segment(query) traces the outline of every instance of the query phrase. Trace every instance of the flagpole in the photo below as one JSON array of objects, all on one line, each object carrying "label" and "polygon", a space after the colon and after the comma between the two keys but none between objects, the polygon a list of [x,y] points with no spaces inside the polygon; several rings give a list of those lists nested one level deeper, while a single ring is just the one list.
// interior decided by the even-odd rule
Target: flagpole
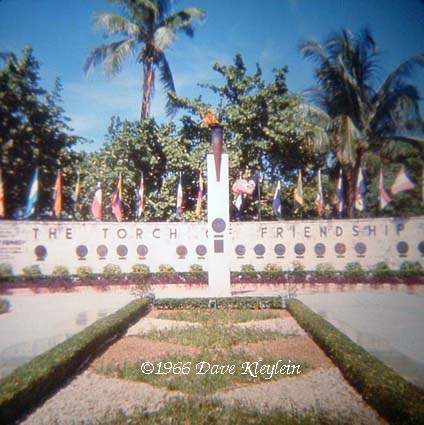
[{"label": "flagpole", "polygon": [[258,182],[258,220],[261,221],[261,182],[260,184],[261,175],[259,171]]}]

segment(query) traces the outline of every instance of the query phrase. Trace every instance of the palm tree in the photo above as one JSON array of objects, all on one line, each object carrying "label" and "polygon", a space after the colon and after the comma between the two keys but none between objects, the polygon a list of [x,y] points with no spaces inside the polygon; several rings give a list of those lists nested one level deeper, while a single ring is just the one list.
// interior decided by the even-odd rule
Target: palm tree
[{"label": "palm tree", "polygon": [[322,148],[333,149],[342,168],[346,180],[345,203],[345,214],[352,218],[355,193],[356,179],[364,157],[370,154],[391,157],[407,144],[416,144],[421,140],[411,136],[414,130],[422,131],[424,127],[419,112],[419,102],[420,98],[417,88],[406,80],[416,68],[424,66],[424,55],[420,54],[410,58],[400,64],[391,72],[380,86],[376,88],[378,65],[377,61],[378,53],[374,39],[367,28],[357,35],[345,30],[330,36],[324,46],[315,41],[308,41],[301,44],[300,51],[303,56],[317,63],[315,74],[317,86],[307,91],[316,107],[308,106],[304,107],[307,116],[320,122],[313,133],[313,141]]},{"label": "palm tree", "polygon": [[[109,13],[102,13],[95,15],[95,24],[105,30],[105,36],[124,36],[120,39],[92,49],[87,58],[84,67],[85,74],[91,71],[102,62],[108,76],[114,76],[122,70],[124,60],[131,55],[135,56],[137,62],[143,65],[143,94],[140,120],[149,116],[152,96],[155,83],[155,70],[159,71],[161,82],[166,90],[175,92],[175,87],[170,67],[164,52],[175,41],[177,32],[182,31],[191,38],[194,33],[193,22],[196,18],[203,19],[206,13],[198,8],[186,8],[170,15],[171,0],[108,0],[111,2],[124,7],[126,12],[125,16]],[[168,101],[167,106],[167,114],[172,114],[172,106]],[[141,49],[136,51],[140,45]]]}]

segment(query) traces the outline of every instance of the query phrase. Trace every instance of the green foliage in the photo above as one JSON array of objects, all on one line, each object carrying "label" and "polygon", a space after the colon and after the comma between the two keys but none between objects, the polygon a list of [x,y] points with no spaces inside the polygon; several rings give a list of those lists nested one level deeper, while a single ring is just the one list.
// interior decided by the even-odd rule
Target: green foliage
[{"label": "green foliage", "polygon": [[76,274],[79,279],[84,280],[89,279],[93,277],[93,272],[91,267],[87,266],[79,266],[76,270]]},{"label": "green foliage", "polygon": [[297,261],[295,261],[291,264],[293,264],[293,269],[291,273],[296,277],[302,278],[306,276],[305,266],[301,262]]},{"label": "green foliage", "polygon": [[0,278],[8,278],[12,276],[13,276],[13,269],[11,265],[7,263],[0,263]]},{"label": "green foliage", "polygon": [[168,264],[160,264],[158,267],[158,273],[162,274],[164,276],[168,277],[172,277],[176,275],[176,273],[175,268]]},{"label": "green foliage", "polygon": [[136,274],[137,275],[147,276],[150,275],[150,269],[148,265],[144,264],[136,264],[132,266],[132,273]]},{"label": "green foliage", "polygon": [[241,323],[251,321],[275,319],[280,317],[277,311],[263,310],[231,309],[211,309],[207,310],[195,309],[195,310],[171,312],[162,311],[158,314],[157,318],[162,319],[183,321],[214,324],[237,323]]},{"label": "green foliage", "polygon": [[361,279],[365,279],[366,277],[366,273],[359,262],[352,262],[347,264],[346,264],[344,272],[344,277],[348,279],[352,279],[356,280]]},{"label": "green foliage", "polygon": [[421,264],[418,262],[414,262],[406,261],[401,264],[400,269],[400,274],[401,276],[406,278],[413,277],[422,277],[424,272],[423,273],[423,268]]},{"label": "green foliage", "polygon": [[336,271],[333,265],[328,263],[321,263],[316,266],[315,273],[315,277],[319,278],[320,280],[321,278],[328,279],[334,279],[337,275]]},{"label": "green foliage", "polygon": [[332,325],[301,302],[297,300],[290,300],[287,304],[288,309],[300,325],[311,335],[314,340],[333,361],[338,367],[349,382],[379,414],[393,424],[424,424],[424,391],[411,384],[362,348],[356,344]]},{"label": "green foliage", "polygon": [[[240,384],[261,383],[287,378],[294,375],[301,376],[310,369],[306,363],[292,358],[290,360],[292,365],[300,366],[293,371],[289,366],[289,372],[285,374],[276,373],[272,376],[265,374],[258,374],[257,378],[247,374],[241,374],[240,364],[247,361],[254,362],[259,358],[239,352],[224,351],[212,352],[206,350],[196,355],[170,355],[159,360],[164,365],[174,365],[175,371],[180,373],[144,374],[140,372],[140,361],[135,364],[127,364],[123,366],[114,367],[113,365],[95,371],[108,375],[145,383],[161,388],[165,387],[173,391],[179,391],[189,395],[200,395],[205,396],[210,395],[219,390]],[[203,364],[203,370],[208,369],[204,362],[214,365],[237,365],[235,373],[211,374],[198,374],[194,365]],[[269,365],[281,360],[281,364],[289,364],[288,359],[265,357],[261,359],[263,364]],[[166,368],[162,367],[162,372],[166,372]],[[182,332],[178,329],[177,333]]]},{"label": "green foliage", "polygon": [[[89,53],[83,70],[87,73],[102,62],[108,76],[114,76],[122,70],[123,62],[127,57],[132,56],[137,58],[137,63],[141,63],[143,67],[143,96],[141,112],[141,121],[149,116],[150,104],[154,89],[155,73],[159,72],[160,79],[166,91],[175,91],[173,77],[164,51],[172,45],[176,38],[176,34],[181,31],[190,36],[194,35],[193,20],[204,18],[205,12],[197,8],[192,7],[170,14],[171,8],[168,0],[163,0],[152,2],[136,2],[129,0],[112,1],[124,9],[124,16],[107,13],[102,13],[95,16],[95,25],[103,28],[105,36],[115,37],[119,29],[119,34],[124,38],[118,43],[114,40],[108,44],[103,44],[95,48]],[[173,112],[168,103],[167,110],[169,114]],[[136,51],[138,45],[141,49]]]},{"label": "green foliage", "polygon": [[198,264],[193,264],[191,265],[190,266],[189,271],[188,273],[190,277],[194,278],[198,278],[204,275],[205,273],[202,266]]},{"label": "green foliage", "polygon": [[250,264],[245,264],[241,266],[241,273],[247,276],[256,276],[256,274],[257,274],[254,266]]},{"label": "green foliage", "polygon": [[35,279],[42,277],[42,273],[39,265],[33,265],[31,266],[23,267],[22,272],[24,279],[32,280]]},{"label": "green foliage", "polygon": [[[305,58],[312,59],[316,63],[315,73],[317,86],[310,90],[310,98],[317,106],[306,113],[311,122],[320,122],[310,134],[316,149],[332,151],[343,170],[345,182],[344,201],[345,215],[353,219],[356,186],[359,167],[366,167],[366,179],[369,192],[367,199],[371,202],[362,216],[388,214],[395,208],[395,215],[423,213],[419,185],[410,193],[394,197],[394,203],[389,206],[386,212],[380,213],[378,203],[378,178],[380,166],[395,162],[398,170],[401,164],[407,163],[408,167],[414,162],[421,165],[418,173],[414,170],[414,177],[420,180],[421,176],[423,147],[414,136],[422,130],[422,121],[419,111],[420,96],[417,88],[408,80],[414,71],[424,67],[424,54],[418,54],[397,65],[387,77],[382,80],[378,63],[378,56],[380,52],[370,31],[365,29],[355,35],[346,28],[337,33],[333,33],[322,46],[314,40],[302,43],[301,52]],[[398,204],[404,197],[412,202]]]},{"label": "green foliage", "polygon": [[394,273],[390,268],[386,262],[378,262],[371,270],[372,276],[373,276],[378,279],[385,279],[390,278],[394,276]]},{"label": "green foliage", "polygon": [[44,399],[50,393],[58,388],[90,357],[97,352],[109,341],[115,336],[123,333],[129,325],[138,319],[147,312],[148,304],[145,300],[135,300],[108,317],[98,320],[77,334],[18,368],[0,381],[0,423],[12,423]]},{"label": "green foliage", "polygon": [[70,277],[70,274],[68,269],[64,266],[55,266],[52,271],[52,276],[58,278],[64,278],[66,279]]},{"label": "green foliage", "polygon": [[269,263],[264,266],[264,272],[272,276],[278,276],[282,275],[282,269],[281,265],[278,265],[273,263]]},{"label": "green foliage", "polygon": [[[6,218],[19,217],[22,213],[28,197],[29,185],[37,166],[39,171],[39,201],[35,216],[46,215],[51,206],[51,196],[58,168],[68,167],[72,170],[75,155],[70,149],[79,137],[68,135],[70,129],[67,124],[68,118],[63,115],[60,95],[62,88],[60,82],[56,80],[52,91],[48,92],[40,86],[39,64],[33,55],[32,49],[28,47],[23,50],[20,59],[13,53],[3,54],[4,67],[0,69],[0,154],[4,185],[6,192]],[[71,195],[73,189],[69,173],[65,175],[63,192],[65,208],[72,206]]]},{"label": "green foliage", "polygon": [[282,425],[344,425],[350,422],[349,418],[342,417],[334,418],[332,413],[317,409],[306,412],[288,412],[282,408],[273,410],[269,409],[265,412],[261,409],[238,404],[229,406],[214,398],[194,397],[181,397],[168,402],[159,410],[155,412],[147,412],[143,411],[130,416],[120,412],[114,415],[107,414],[99,423],[106,423],[110,425],[120,425],[126,423],[130,423],[134,425],[156,425],[160,423],[177,425],[198,424],[204,424],[207,417],[208,424],[231,424]]},{"label": "green foliage", "polygon": [[121,269],[119,265],[112,264],[108,264],[103,267],[103,277],[107,279],[113,279],[118,277],[122,275],[122,273]]},{"label": "green foliage", "polygon": [[269,308],[274,309],[281,309],[281,297],[232,297],[228,298],[214,298],[210,299],[206,298],[188,298],[174,299],[168,298],[156,299],[153,304],[156,309],[175,309],[179,310],[192,309],[208,309],[212,308],[223,309],[248,309],[257,310]]},{"label": "green foliage", "polygon": [[6,313],[10,311],[10,301],[6,299],[2,298],[0,298],[0,314]]}]

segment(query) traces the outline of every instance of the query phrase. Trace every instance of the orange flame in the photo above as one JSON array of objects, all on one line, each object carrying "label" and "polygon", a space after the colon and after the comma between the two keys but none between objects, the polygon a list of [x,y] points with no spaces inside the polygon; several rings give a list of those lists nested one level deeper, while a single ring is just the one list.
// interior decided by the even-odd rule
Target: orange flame
[{"label": "orange flame", "polygon": [[203,123],[207,125],[208,126],[213,126],[218,124],[218,122],[216,118],[213,110],[212,109],[207,112],[201,115],[202,119],[203,119]]}]

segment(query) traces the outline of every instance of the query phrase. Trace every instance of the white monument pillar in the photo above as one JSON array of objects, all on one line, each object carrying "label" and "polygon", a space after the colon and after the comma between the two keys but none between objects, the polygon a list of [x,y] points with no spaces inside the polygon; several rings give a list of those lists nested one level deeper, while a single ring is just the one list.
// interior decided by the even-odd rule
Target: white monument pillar
[{"label": "white monument pillar", "polygon": [[208,259],[208,295],[218,297],[231,295],[230,284],[230,260],[231,250],[229,234],[229,178],[228,155],[222,153],[220,168],[220,177],[217,176],[214,155],[210,154],[207,157],[207,163],[208,185],[207,189],[208,197],[208,251],[207,255]]}]

